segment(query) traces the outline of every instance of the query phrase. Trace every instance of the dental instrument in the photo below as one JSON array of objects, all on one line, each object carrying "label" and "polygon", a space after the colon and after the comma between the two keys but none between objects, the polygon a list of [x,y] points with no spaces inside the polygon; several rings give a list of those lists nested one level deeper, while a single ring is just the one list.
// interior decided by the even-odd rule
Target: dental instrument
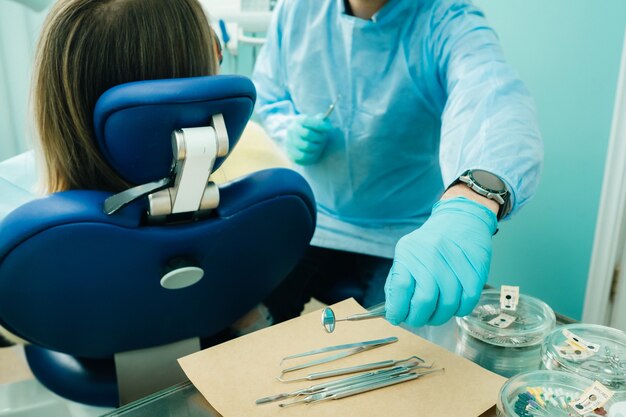
[{"label": "dental instrument", "polygon": [[281,360],[281,364],[286,360],[301,357],[313,355],[321,353],[358,347],[372,345],[389,342],[394,342],[399,339],[396,337],[391,337],[387,338],[367,341],[345,344],[325,347],[301,353],[290,355],[285,357]]},{"label": "dental instrument", "polygon": [[417,362],[414,362],[387,369],[372,371],[357,375],[328,382],[321,383],[304,388],[289,392],[273,395],[256,400],[256,404],[262,404],[276,401],[295,396],[308,395],[352,385],[360,382],[369,381],[373,378],[384,376],[399,375],[417,369],[425,368]]},{"label": "dental instrument", "polygon": [[328,400],[334,400],[375,390],[381,388],[416,379],[428,374],[445,370],[443,368],[419,373],[412,372],[408,373],[402,373],[398,375],[390,375],[378,376],[369,380],[328,391],[312,394],[302,399],[288,403],[278,404],[282,408],[299,404],[305,404],[318,402]]},{"label": "dental instrument", "polygon": [[[414,360],[424,363],[424,360],[416,356],[412,356],[408,358],[399,360],[389,360],[371,363],[349,367],[327,371],[312,373],[301,378],[289,379],[283,379],[279,377],[277,379],[281,382],[292,382],[308,380],[310,381],[332,377],[367,371],[389,367]],[[429,368],[433,365],[428,366],[419,366],[425,368]]]},{"label": "dental instrument", "polygon": [[336,105],[341,97],[342,96],[338,95],[334,102],[331,104],[322,116],[322,119],[328,119],[335,109]]},{"label": "dental instrument", "polygon": [[322,310],[322,314],[321,321],[323,326],[327,333],[331,333],[335,330],[336,322],[343,321],[357,321],[384,317],[386,312],[385,307],[385,303],[383,302],[372,307],[365,313],[355,314],[342,318],[337,319],[334,312],[331,307],[327,307]]},{"label": "dental instrument", "polygon": [[[288,368],[281,371],[281,376],[283,374],[329,362],[370,350],[396,342],[399,339],[396,337],[391,337],[386,339],[382,339],[376,343],[370,343],[366,342],[345,352],[323,358]],[[336,350],[336,347],[331,347],[332,350]],[[324,348],[321,352],[316,352],[319,353],[324,352]]]},{"label": "dental instrument", "polygon": [[344,394],[353,393],[350,395],[353,395],[375,389],[418,378],[416,373],[408,373],[399,375],[378,377],[370,381],[366,381],[349,386],[340,388],[333,390],[317,393],[309,395],[302,399],[286,403],[279,404],[279,407],[283,408],[299,404],[307,404],[333,398],[339,399],[349,395]]}]

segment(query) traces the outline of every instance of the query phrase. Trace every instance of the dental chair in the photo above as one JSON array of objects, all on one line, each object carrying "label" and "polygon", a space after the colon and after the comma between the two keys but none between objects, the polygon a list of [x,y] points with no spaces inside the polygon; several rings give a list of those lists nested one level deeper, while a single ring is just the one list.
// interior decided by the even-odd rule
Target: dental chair
[{"label": "dental chair", "polygon": [[217,187],[209,178],[233,149],[252,113],[256,95],[252,81],[240,76],[213,76],[193,78],[145,81],[119,85],[102,94],[94,111],[94,127],[98,145],[108,163],[134,187],[118,194],[95,190],[72,190],[38,198],[15,209],[0,224],[0,325],[31,343],[25,347],[27,361],[37,379],[50,390],[70,400],[97,406],[116,407],[184,379],[175,359],[218,341],[221,333],[260,302],[282,281],[303,254],[315,229],[315,206],[312,192],[303,178],[293,171],[281,168],[259,171]]}]

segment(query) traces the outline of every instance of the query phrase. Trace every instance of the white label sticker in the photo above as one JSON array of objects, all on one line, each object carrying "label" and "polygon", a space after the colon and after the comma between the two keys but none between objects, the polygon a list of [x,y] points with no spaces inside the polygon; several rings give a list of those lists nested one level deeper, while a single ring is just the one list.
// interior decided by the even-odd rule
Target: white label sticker
[{"label": "white label sticker", "polygon": [[594,353],[599,352],[600,348],[599,344],[592,343],[587,341],[568,330],[564,329],[562,332],[567,339],[567,343],[582,350],[590,351]]},{"label": "white label sticker", "polygon": [[590,387],[585,390],[579,398],[569,403],[572,408],[580,415],[584,415],[604,406],[611,398],[614,393],[596,380]]},{"label": "white label sticker", "polygon": [[517,307],[519,299],[519,286],[506,286],[501,286],[500,299],[500,306],[502,310],[515,311]]},{"label": "white label sticker", "polygon": [[487,323],[495,327],[502,328],[506,328],[510,326],[516,319],[516,317],[503,313],[502,313],[495,317]]},{"label": "white label sticker", "polygon": [[592,351],[579,348],[577,344],[573,341],[567,340],[567,343],[559,346],[553,345],[554,349],[562,358],[573,361],[580,361],[585,360],[596,354]]}]

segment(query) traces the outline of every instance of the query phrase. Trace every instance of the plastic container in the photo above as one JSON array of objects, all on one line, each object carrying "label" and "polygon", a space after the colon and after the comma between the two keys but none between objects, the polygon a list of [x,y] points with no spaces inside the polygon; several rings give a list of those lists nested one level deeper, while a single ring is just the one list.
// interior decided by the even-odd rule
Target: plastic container
[{"label": "plastic container", "polygon": [[[614,390],[621,391],[626,390],[626,333],[610,327],[581,323],[562,326],[555,329],[546,337],[542,347],[542,361],[544,369],[555,370],[561,370],[599,381],[604,385]],[[571,338],[578,338],[577,342]]]},{"label": "plastic container", "polygon": [[[477,306],[470,315],[462,318],[456,318],[459,328],[456,352],[489,370],[503,376],[508,377],[527,371],[541,369],[541,344],[545,336],[554,329],[556,322],[553,310],[545,302],[530,296],[520,294],[518,305],[515,311],[500,310],[500,290],[484,290]],[[516,318],[511,324],[504,328],[491,323],[502,313]]]},{"label": "plastic container", "polygon": [[594,381],[574,374],[558,371],[541,370],[524,373],[516,376],[505,383],[500,392],[497,404],[497,416],[514,417],[530,417],[534,416],[559,417],[563,416],[584,417],[620,416],[624,406],[624,397],[616,394],[603,405],[593,411],[581,414],[569,403],[580,399],[584,391],[592,385]]}]

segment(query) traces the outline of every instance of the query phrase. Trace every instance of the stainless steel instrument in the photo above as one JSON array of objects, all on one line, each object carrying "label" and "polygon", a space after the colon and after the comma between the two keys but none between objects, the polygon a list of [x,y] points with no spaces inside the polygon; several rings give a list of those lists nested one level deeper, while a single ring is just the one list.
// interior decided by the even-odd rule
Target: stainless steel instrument
[{"label": "stainless steel instrument", "polygon": [[357,321],[384,317],[386,312],[384,302],[371,307],[366,313],[355,314],[342,318],[336,318],[334,311],[329,307],[323,308],[321,320],[323,326],[327,333],[332,333],[334,330],[337,322],[342,321]]},{"label": "stainless steel instrument", "polygon": [[328,108],[325,112],[322,117],[322,119],[327,119],[332,114],[336,107],[336,105],[341,97],[339,94],[335,100]]},{"label": "stainless steel instrument", "polygon": [[[358,375],[337,380],[318,384],[305,388],[289,392],[266,397],[256,400],[256,404],[263,404],[281,400],[291,397],[314,394],[338,389],[344,387],[352,386],[364,382],[373,382],[374,379],[384,377],[403,374],[424,367],[417,362],[407,363],[407,364],[383,370],[373,371]],[[417,374],[420,375],[428,373],[432,371],[428,371]]]},{"label": "stainless steel instrument", "polygon": [[348,348],[353,347],[347,351],[329,356],[285,369],[281,370],[281,375],[287,373],[340,359],[349,356],[390,344],[398,341],[398,337],[388,337],[390,338],[362,342],[353,344],[345,345],[331,346],[300,354],[292,355],[284,359],[311,355]]},{"label": "stainless steel instrument", "polygon": [[[412,356],[408,358],[399,360],[389,360],[371,363],[321,372],[313,373],[307,375],[303,377],[292,379],[285,379],[278,377],[277,379],[282,382],[292,382],[308,380],[315,380],[344,375],[361,372],[369,371],[377,369],[385,368],[397,365],[401,363],[408,362],[412,360],[418,361],[424,364],[424,360],[416,356]],[[428,366],[418,366],[422,368],[431,368],[432,365]]]},{"label": "stainless steel instrument", "polygon": [[288,403],[278,404],[282,408],[299,404],[313,403],[322,401],[339,399],[367,392],[389,386],[419,378],[425,375],[444,370],[438,369],[420,373],[404,371],[398,374],[378,375],[373,376],[352,384],[331,389],[306,396],[305,398]]}]

